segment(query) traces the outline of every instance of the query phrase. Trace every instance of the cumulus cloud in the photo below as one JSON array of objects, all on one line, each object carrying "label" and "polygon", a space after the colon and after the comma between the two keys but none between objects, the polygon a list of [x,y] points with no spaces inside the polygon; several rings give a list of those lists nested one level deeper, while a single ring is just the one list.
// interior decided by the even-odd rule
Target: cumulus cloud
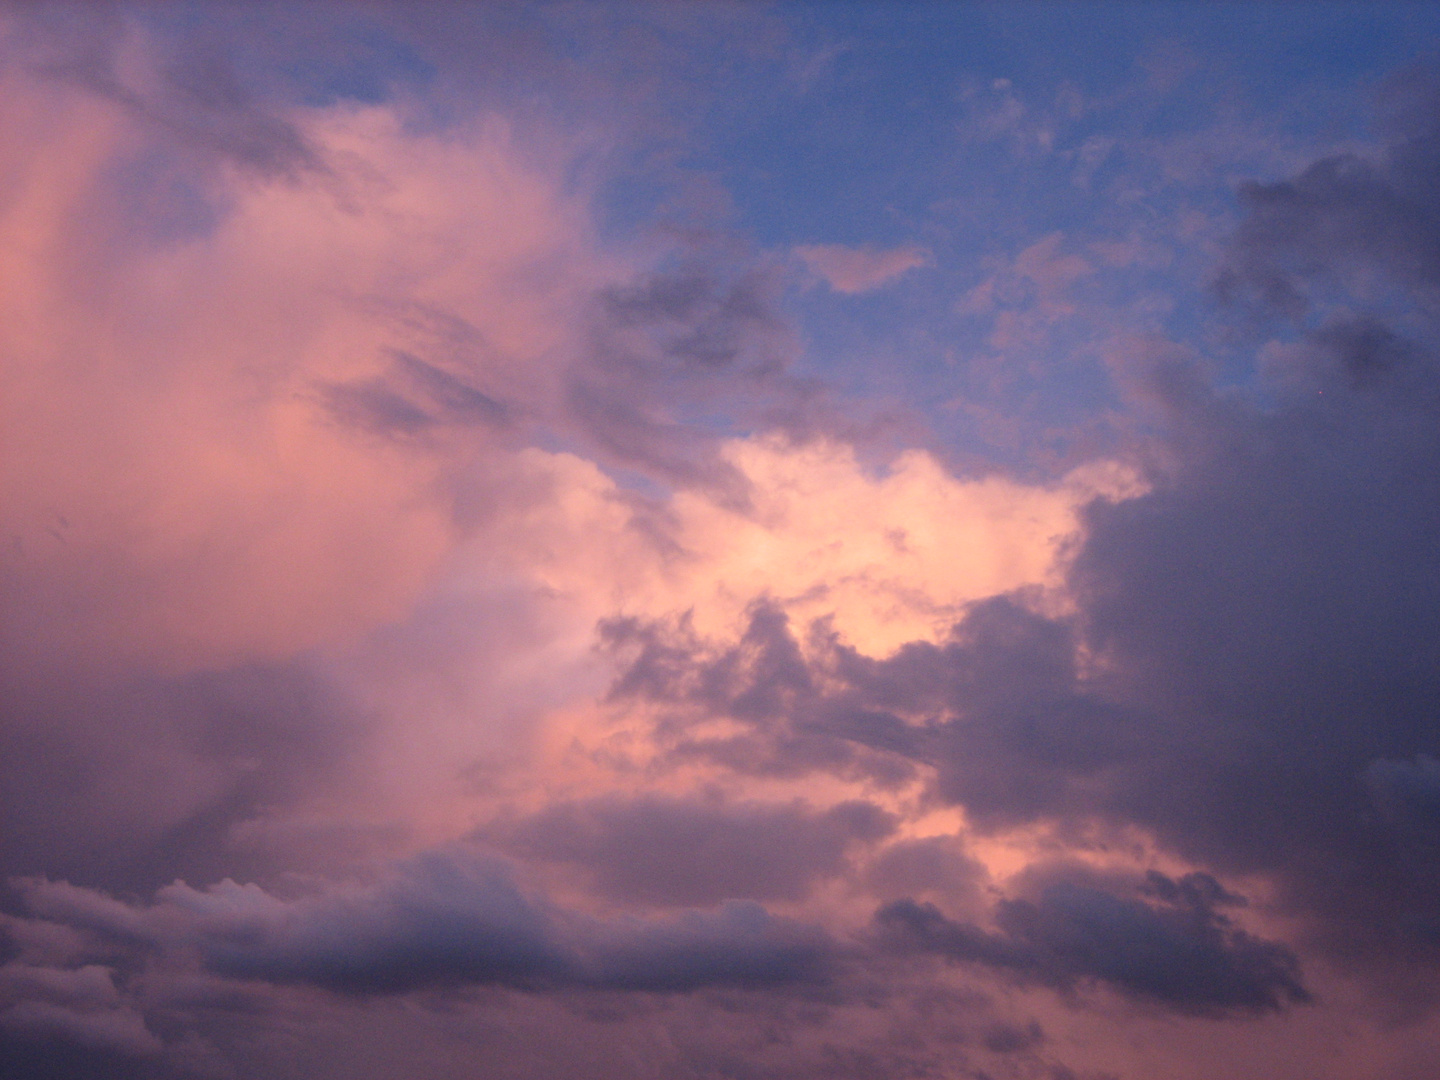
[{"label": "cumulus cloud", "polygon": [[[987,830],[1096,818],[1146,829],[1176,852],[1222,871],[1273,875],[1285,905],[1317,919],[1317,934],[1335,950],[1379,966],[1410,963],[1434,916],[1431,868],[1377,836],[1376,804],[1393,819],[1423,788],[1424,766],[1385,765],[1436,753],[1431,717],[1438,641],[1434,534],[1437,526],[1434,327],[1423,309],[1423,283],[1404,272],[1384,277],[1417,305],[1393,326],[1380,311],[1335,317],[1268,351],[1278,378],[1266,402],[1214,388],[1201,366],[1176,350],[1139,351],[1116,370],[1136,399],[1148,402],[1159,425],[1147,492],[1089,504],[1065,575],[1074,610],[1058,616],[1022,596],[975,602],[945,640],[908,643],[882,659],[868,656],[818,628],[797,633],[775,609],[758,609],[745,633],[728,643],[705,642],[682,628],[615,623],[608,632],[634,659],[614,692],[659,701],[673,718],[694,717],[663,730],[672,750],[750,773],[909,775],[922,766],[935,790]],[[1300,235],[1281,231],[1267,250],[1288,259]],[[1388,275],[1392,251],[1364,249],[1374,273]],[[720,736],[697,720],[717,715],[736,725]]]},{"label": "cumulus cloud", "polygon": [[[454,140],[406,137],[395,114],[384,109],[315,111],[294,119],[335,166],[326,179],[249,178],[187,157],[158,132],[97,95],[8,68],[8,105],[17,118],[30,115],[23,103],[44,99],[52,116],[44,130],[12,124],[8,139],[17,155],[3,215],[7,232],[29,240],[6,250],[6,365],[17,393],[7,396],[6,427],[20,470],[8,471],[6,585],[31,647],[168,670],[287,655],[349,628],[359,630],[399,616],[427,582],[454,539],[436,455],[367,439],[372,432],[434,427],[428,420],[496,419],[485,401],[511,396],[498,355],[529,363],[556,343],[557,310],[588,291],[581,213],[521,160],[507,133],[493,126]],[[185,184],[210,212],[180,236],[150,236],[151,200],[171,184]],[[546,289],[525,268],[558,257],[580,274]],[[457,257],[446,237],[479,231],[488,239]],[[110,221],[103,241],[82,221]],[[82,619],[56,615],[61,600]],[[143,356],[146,378],[129,378]]]},{"label": "cumulus cloud", "polygon": [[[643,471],[662,484],[712,486],[743,502],[743,481],[717,451],[732,428],[816,428],[816,386],[787,374],[795,337],[775,308],[778,278],[758,260],[683,240],[645,250],[601,244],[586,191],[565,185],[583,143],[559,125],[518,128],[493,112],[430,126],[398,104],[264,105],[302,138],[313,167],[233,169],[235,153],[194,156],[189,126],[153,122],[124,103],[185,97],[191,50],[170,48],[122,19],[96,63],[110,73],[80,77],[37,62],[5,67],[7,175],[0,225],[11,238],[2,268],[7,441],[17,468],[5,472],[6,582],[18,640],[51,657],[66,650],[85,663],[142,664],[165,672],[284,656],[400,619],[434,580],[467,525],[454,514],[476,456],[498,467],[518,440],[580,445],[606,465]],[[186,199],[195,211],[184,223],[167,220]],[[222,94],[215,109],[252,110]],[[219,125],[203,105],[199,130]],[[484,497],[525,496],[491,486]]]},{"label": "cumulus cloud", "polygon": [[[610,606],[620,567],[584,561],[598,533],[617,537],[611,555],[636,566],[659,562],[668,542],[640,500],[603,473],[621,466],[739,508],[749,481],[722,453],[728,425],[796,424],[815,390],[785,373],[794,338],[774,309],[775,276],[755,259],[722,257],[688,241],[622,250],[598,240],[587,189],[570,170],[586,146],[558,124],[516,126],[483,109],[434,125],[413,102],[291,98],[241,63],[245,36],[194,42],[125,17],[88,22],[46,12],[8,17],[0,132],[7,150],[1,209],[0,301],[7,467],[0,478],[5,662],[6,864],[143,888],[178,873],[214,876],[233,825],[265,815],[323,779],[378,730],[382,711],[415,707],[415,687],[354,674],[396,664],[397,637],[420,642],[459,607],[521,619],[547,620],[569,672],[585,668],[595,604]],[[425,751],[433,773],[455,769],[439,732]],[[410,651],[425,679],[459,678],[432,658]],[[536,530],[566,528],[569,547],[538,548]],[[546,574],[557,563],[589,569],[556,585]],[[707,423],[671,413],[677,403],[707,410]],[[583,599],[562,616],[548,599]]]}]

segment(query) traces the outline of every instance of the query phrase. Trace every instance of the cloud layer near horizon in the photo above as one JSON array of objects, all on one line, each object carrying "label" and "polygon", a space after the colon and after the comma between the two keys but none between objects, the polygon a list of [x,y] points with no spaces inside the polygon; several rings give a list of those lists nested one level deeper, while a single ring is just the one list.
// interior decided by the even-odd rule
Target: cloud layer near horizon
[{"label": "cloud layer near horizon", "polygon": [[[1436,368],[1437,84],[1419,68],[1389,82],[1378,142],[1295,155],[1240,183],[1228,223],[1189,206],[1146,209],[1169,233],[1083,239],[1083,227],[1020,229],[958,277],[936,217],[897,241],[834,232],[761,243],[698,159],[732,135],[685,133],[729,68],[683,81],[686,56],[764,67],[803,100],[846,53],[795,46],[786,16],[741,9],[704,28],[680,11],[519,9],[405,21],[389,11],[244,17],[202,6],[210,34],[149,15],[6,11],[0,23],[0,360],[4,364],[0,672],[0,1077],[261,1077],[501,1076],[874,1077],[1422,1077],[1434,1065],[1440,888],[1440,372]],[[1066,145],[1053,128],[1103,108],[1071,85],[1043,110],[1002,80],[961,91],[960,137],[1037,175],[1061,161],[1067,190],[1136,190],[1194,150],[1125,134]],[[823,355],[827,304],[852,304],[902,325],[940,279],[947,319],[989,321],[962,392],[936,405],[940,375],[862,382]],[[1090,415],[1038,419],[1029,378],[1068,384]],[[989,461],[945,437],[939,416],[976,425],[1010,448]],[[266,40],[284,26],[332,44],[312,71]],[[1138,95],[1170,93],[1184,64],[1150,56]],[[1156,316],[1210,298],[1223,330]],[[497,56],[483,75],[454,55],[461,30]],[[1066,341],[1092,372],[1043,359]]]}]

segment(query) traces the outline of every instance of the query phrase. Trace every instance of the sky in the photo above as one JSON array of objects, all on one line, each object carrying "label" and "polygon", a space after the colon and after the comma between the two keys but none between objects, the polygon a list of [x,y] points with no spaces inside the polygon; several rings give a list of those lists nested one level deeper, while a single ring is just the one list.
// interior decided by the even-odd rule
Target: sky
[{"label": "sky", "polygon": [[171,4],[0,5],[0,1080],[1211,1080],[1425,1080],[1440,1066],[1440,7],[1394,3]]}]

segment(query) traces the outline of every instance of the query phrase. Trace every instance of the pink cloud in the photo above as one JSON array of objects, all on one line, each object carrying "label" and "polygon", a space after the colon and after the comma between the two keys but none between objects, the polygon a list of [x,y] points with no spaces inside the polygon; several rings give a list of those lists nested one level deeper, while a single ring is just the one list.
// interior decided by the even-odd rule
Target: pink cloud
[{"label": "pink cloud", "polygon": [[913,269],[928,265],[931,261],[929,253],[918,247],[906,246],[890,249],[867,247],[854,248],[833,244],[799,246],[794,250],[811,272],[821,278],[835,291],[847,294],[857,294],[877,289]]},{"label": "pink cloud", "polygon": [[[444,137],[407,134],[402,118],[384,109],[298,112],[293,119],[326,166],[301,177],[258,177],[183,159],[150,125],[105,99],[31,79],[12,67],[6,77],[5,131],[10,174],[0,225],[9,238],[0,268],[0,320],[6,366],[4,508],[13,609],[32,645],[167,670],[285,655],[401,617],[433,576],[457,535],[444,480],[450,456],[495,439],[502,398],[532,412],[554,410],[563,355],[574,351],[589,293],[614,270],[590,240],[585,210],[502,124],[482,121]],[[113,177],[156,154],[178,171],[159,179],[192,186],[211,214],[179,237],[151,237],[141,177],[118,185]],[[25,128],[32,102],[44,99],[47,124]]]}]

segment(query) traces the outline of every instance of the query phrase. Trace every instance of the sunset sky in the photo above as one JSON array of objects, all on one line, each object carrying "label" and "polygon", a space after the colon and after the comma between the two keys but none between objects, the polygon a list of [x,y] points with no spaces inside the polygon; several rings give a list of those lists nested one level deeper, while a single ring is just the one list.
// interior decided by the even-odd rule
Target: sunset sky
[{"label": "sunset sky", "polygon": [[1440,5],[1314,3],[236,4],[0,4],[0,1080],[1431,1080],[1440,1074]]}]

